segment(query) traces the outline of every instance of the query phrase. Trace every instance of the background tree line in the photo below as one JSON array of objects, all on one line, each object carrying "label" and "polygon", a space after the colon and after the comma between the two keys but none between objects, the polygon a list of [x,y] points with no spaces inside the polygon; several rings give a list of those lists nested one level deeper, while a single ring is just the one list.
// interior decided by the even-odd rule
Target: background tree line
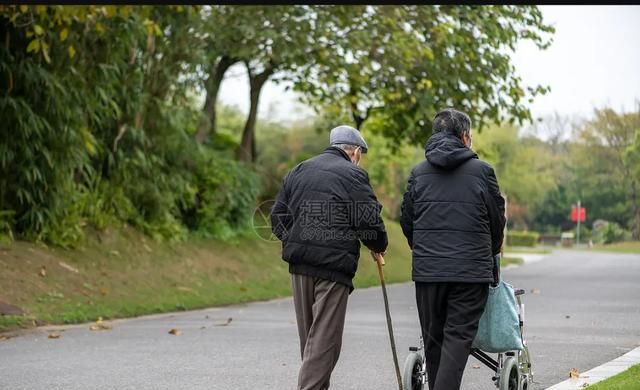
[{"label": "background tree line", "polygon": [[[280,171],[324,147],[327,130],[339,123],[349,123],[361,129],[375,147],[367,157],[368,170],[391,218],[396,217],[408,170],[423,154],[420,148],[430,134],[430,119],[442,106],[454,106],[471,114],[475,130],[483,130],[475,148],[495,164],[511,203],[511,225],[520,228],[551,230],[566,229],[566,204],[578,195],[589,208],[589,218],[603,217],[629,229],[638,224],[637,189],[637,116],[603,110],[569,141],[545,142],[520,134],[516,129],[533,118],[527,106],[548,87],[523,85],[509,57],[519,40],[530,40],[543,49],[550,44],[553,28],[545,24],[536,6],[7,6],[0,6],[0,116],[3,126],[0,141],[0,229],[6,234],[69,246],[81,241],[87,228],[102,228],[124,221],[158,238],[181,239],[189,233],[225,238],[241,233],[258,199],[266,199],[277,189]],[[317,114],[313,120],[295,125],[290,135],[293,149],[279,147],[278,135],[291,129],[258,120],[261,90],[268,81],[288,83]],[[247,115],[219,105],[220,86],[229,68],[240,63],[247,69],[251,106]],[[624,137],[602,133],[605,122],[627,129]]]}]

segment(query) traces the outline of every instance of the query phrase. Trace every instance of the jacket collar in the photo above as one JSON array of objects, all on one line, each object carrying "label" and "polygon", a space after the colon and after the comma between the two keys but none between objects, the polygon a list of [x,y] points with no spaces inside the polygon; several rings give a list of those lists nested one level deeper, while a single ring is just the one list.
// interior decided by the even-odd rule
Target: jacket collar
[{"label": "jacket collar", "polygon": [[344,150],[341,149],[337,147],[331,146],[325,149],[322,153],[326,153],[331,154],[338,156],[342,156],[344,158],[348,161],[351,162],[351,160]]}]

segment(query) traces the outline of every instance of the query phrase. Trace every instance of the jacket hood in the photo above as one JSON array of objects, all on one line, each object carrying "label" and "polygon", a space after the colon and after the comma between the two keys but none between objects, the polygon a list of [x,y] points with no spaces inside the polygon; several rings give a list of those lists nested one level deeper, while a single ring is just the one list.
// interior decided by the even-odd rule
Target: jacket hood
[{"label": "jacket hood", "polygon": [[461,140],[453,135],[440,132],[432,135],[427,142],[425,148],[425,157],[431,164],[448,170],[453,169],[470,159],[474,158],[478,158],[477,154],[463,144]]}]

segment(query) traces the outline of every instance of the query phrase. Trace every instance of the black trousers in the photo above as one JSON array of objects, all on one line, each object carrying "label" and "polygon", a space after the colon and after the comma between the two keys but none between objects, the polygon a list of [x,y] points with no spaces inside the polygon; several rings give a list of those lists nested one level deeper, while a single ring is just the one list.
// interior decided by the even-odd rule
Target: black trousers
[{"label": "black trousers", "polygon": [[465,366],[469,356],[472,342],[477,332],[479,320],[482,315],[487,300],[489,283],[459,283],[449,282],[427,283],[415,282],[416,298],[420,323],[425,346],[425,351],[429,390],[459,390]]}]

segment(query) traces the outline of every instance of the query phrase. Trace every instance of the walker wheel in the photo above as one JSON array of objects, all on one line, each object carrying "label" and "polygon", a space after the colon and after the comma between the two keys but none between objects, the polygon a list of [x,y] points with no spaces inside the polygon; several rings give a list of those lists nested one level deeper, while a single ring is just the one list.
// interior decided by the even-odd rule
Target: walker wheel
[{"label": "walker wheel", "polygon": [[517,359],[511,356],[506,359],[503,367],[500,374],[498,389],[502,390],[519,390],[520,378],[521,378]]},{"label": "walker wheel", "polygon": [[423,357],[418,353],[412,352],[406,357],[402,379],[403,385],[403,390],[423,390],[425,387],[426,379],[426,375],[422,372],[423,368]]}]

